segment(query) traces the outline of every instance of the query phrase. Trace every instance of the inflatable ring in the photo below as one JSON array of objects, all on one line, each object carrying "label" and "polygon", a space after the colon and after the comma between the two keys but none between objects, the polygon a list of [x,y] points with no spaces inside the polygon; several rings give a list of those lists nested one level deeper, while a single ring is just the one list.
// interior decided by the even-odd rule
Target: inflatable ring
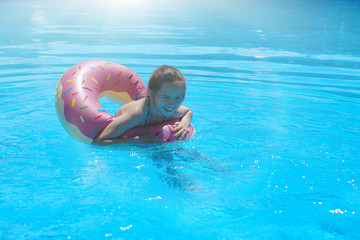
[{"label": "inflatable ring", "polygon": [[[124,66],[111,62],[95,60],[80,63],[67,70],[60,79],[57,86],[55,99],[58,116],[63,126],[69,134],[73,138],[86,143],[91,143],[104,128],[116,118],[104,110],[98,101],[101,97],[107,95],[124,104],[131,101],[147,96],[147,89],[141,77],[134,71]],[[145,127],[138,127],[130,129],[123,134],[120,138],[124,138],[148,135],[153,135],[163,139],[165,142],[177,140],[171,130],[174,123],[180,119],[174,119],[157,125]],[[190,138],[195,128],[190,124],[190,133],[188,138]]]}]

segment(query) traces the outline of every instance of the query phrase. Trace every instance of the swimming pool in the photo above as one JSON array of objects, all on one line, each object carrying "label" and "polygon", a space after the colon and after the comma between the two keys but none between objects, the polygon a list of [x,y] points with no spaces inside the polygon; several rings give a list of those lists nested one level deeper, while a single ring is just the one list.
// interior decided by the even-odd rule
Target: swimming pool
[{"label": "swimming pool", "polygon": [[[0,91],[0,140],[0,239],[359,239],[360,205],[359,181],[360,165],[360,23],[359,19],[360,5],[359,1],[279,1],[170,1],[136,1],[118,4],[113,1],[30,1],[0,1]],[[63,72],[76,63],[91,59],[101,59],[122,64],[135,70],[146,82],[154,69],[164,63],[180,68],[188,80],[187,95],[184,104],[194,111],[193,123],[197,130],[195,137],[189,141],[140,148],[134,145],[99,147],[76,142],[67,135],[56,116],[54,98],[56,85]],[[103,98],[101,103],[113,114],[119,106]]]}]

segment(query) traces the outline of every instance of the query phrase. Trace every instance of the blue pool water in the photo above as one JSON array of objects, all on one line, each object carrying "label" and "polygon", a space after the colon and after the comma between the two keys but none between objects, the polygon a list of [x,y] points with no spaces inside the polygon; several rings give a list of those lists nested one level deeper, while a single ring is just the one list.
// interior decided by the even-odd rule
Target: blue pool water
[{"label": "blue pool water", "polygon": [[[0,239],[359,239],[360,209],[360,152],[360,2],[349,0],[289,0],[163,1],[158,0],[110,1],[54,1],[36,0],[18,1],[2,0],[0,4],[0,166]],[[63,73],[77,62],[98,59],[116,62],[132,68],[147,82],[151,72],[161,64],[173,65],[183,72],[189,82],[185,104],[194,111],[193,123],[198,131],[195,137],[189,141],[149,146],[145,148],[129,145],[98,147],[77,142],[67,135],[56,116],[54,99],[56,84]],[[120,106],[103,98],[101,103],[113,114]]]}]

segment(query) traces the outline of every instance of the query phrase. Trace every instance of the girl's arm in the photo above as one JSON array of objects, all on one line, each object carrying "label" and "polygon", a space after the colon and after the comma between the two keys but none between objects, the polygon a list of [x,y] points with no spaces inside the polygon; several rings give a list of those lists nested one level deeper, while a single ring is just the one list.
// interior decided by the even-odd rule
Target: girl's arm
[{"label": "girl's arm", "polygon": [[179,118],[183,119],[188,113],[190,115],[186,116],[191,119],[188,119],[190,124],[190,122],[192,117],[192,113],[190,109],[189,108],[184,106],[180,106],[173,114],[171,117],[174,119],[175,118]]},{"label": "girl's arm", "polygon": [[140,125],[142,120],[143,120],[142,115],[140,112],[133,111],[129,111],[127,112],[122,114],[113,120],[109,125],[105,127],[101,133],[94,139],[94,143],[101,144],[106,144],[117,143],[126,142],[122,139],[116,139],[118,138],[129,129]]},{"label": "girl's arm", "polygon": [[189,128],[193,113],[192,112],[189,108],[184,106],[180,106],[173,114],[174,118],[181,118],[180,122],[175,122],[173,131],[175,133],[175,137],[179,139],[186,139],[189,133]]}]

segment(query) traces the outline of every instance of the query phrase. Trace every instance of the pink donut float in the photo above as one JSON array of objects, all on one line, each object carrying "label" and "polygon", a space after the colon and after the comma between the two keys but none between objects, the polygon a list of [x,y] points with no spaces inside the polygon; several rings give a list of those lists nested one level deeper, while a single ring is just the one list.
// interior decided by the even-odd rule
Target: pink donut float
[{"label": "pink donut float", "polygon": [[[73,138],[83,142],[91,143],[104,128],[116,118],[103,109],[99,102],[100,97],[107,95],[123,104],[147,96],[147,89],[141,77],[134,71],[122,65],[111,62],[95,60],[78,63],[65,72],[58,82],[55,99],[58,117],[66,130]],[[120,138],[125,138],[148,135],[154,135],[164,140],[165,142],[177,140],[171,131],[174,123],[180,119],[174,119],[157,125],[132,128],[125,132]],[[190,138],[194,131],[194,127],[190,124],[190,133],[188,138]]]}]

